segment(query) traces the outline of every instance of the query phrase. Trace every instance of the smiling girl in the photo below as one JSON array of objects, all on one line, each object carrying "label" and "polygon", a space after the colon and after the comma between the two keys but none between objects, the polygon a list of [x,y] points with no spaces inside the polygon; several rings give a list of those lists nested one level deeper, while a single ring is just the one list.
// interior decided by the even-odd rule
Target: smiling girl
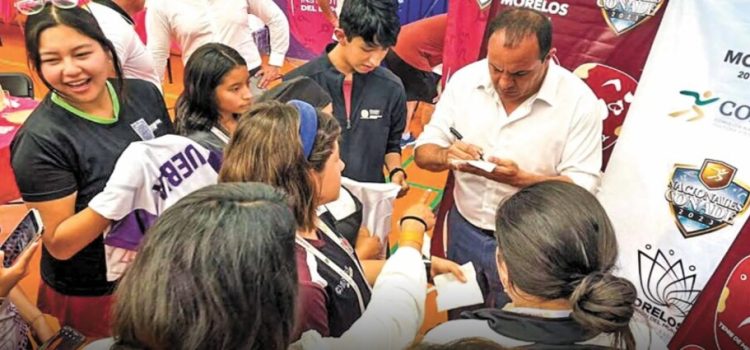
[{"label": "smiling girl", "polygon": [[[11,146],[11,161],[18,185],[27,206],[39,209],[45,227],[41,265],[42,281],[39,292],[39,306],[42,311],[57,317],[62,325],[70,325],[89,337],[103,337],[109,334],[109,310],[114,284],[105,279],[105,260],[102,233],[110,223],[86,208],[89,201],[102,190],[121,152],[133,141],[147,140],[171,132],[172,126],[161,95],[153,84],[139,80],[124,80],[113,45],[103,34],[94,17],[87,11],[79,7],[63,9],[53,2],[34,14],[30,13],[25,26],[25,40],[29,63],[50,91],[15,137]],[[117,78],[110,78],[113,71]]]}]

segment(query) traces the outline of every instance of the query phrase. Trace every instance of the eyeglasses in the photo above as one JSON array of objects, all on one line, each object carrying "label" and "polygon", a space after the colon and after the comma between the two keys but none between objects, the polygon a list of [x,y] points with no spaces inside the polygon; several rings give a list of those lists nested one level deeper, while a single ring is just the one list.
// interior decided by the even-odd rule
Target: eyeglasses
[{"label": "eyeglasses", "polygon": [[55,6],[62,9],[69,9],[73,8],[77,6],[79,1],[77,0],[16,0],[15,5],[16,9],[21,13],[25,15],[34,15],[40,13],[45,7],[47,3],[51,3]]}]

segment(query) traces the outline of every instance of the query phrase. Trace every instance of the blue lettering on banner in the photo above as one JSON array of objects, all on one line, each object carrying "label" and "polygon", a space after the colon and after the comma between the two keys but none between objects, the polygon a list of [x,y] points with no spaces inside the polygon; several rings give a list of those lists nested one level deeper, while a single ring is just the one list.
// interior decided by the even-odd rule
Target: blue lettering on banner
[{"label": "blue lettering on banner", "polygon": [[165,200],[172,189],[181,185],[183,181],[192,175],[196,169],[203,165],[207,164],[207,160],[193,145],[189,145],[183,151],[178,153],[173,156],[166,162],[159,167],[160,174],[156,184],[155,183],[151,190],[158,192],[161,199]]}]

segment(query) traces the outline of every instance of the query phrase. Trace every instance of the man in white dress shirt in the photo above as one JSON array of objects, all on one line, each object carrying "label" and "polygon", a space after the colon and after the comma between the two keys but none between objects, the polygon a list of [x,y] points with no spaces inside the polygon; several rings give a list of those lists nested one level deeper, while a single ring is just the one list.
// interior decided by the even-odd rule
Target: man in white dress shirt
[{"label": "man in white dress shirt", "polygon": [[[282,10],[271,0],[182,0],[178,1],[168,0],[149,0],[146,18],[146,27],[148,38],[147,46],[153,57],[159,78],[163,78],[167,59],[170,53],[170,37],[176,38],[182,50],[182,59],[185,64],[192,53],[199,47],[207,43],[216,42],[230,46],[239,52],[245,60],[252,76],[259,76],[258,88],[265,89],[270,82],[280,77],[279,70],[283,64],[289,45],[289,24]],[[268,64],[262,65],[261,57],[248,24],[248,13],[260,18],[269,28],[271,48]]]},{"label": "man in white dress shirt", "polygon": [[[527,9],[509,9],[490,22],[487,58],[469,65],[455,73],[449,82],[430,121],[416,143],[415,159],[418,166],[431,171],[455,170],[455,204],[448,216],[448,259],[460,264],[472,261],[488,307],[500,307],[508,301],[499,279],[495,259],[496,242],[493,237],[495,228],[494,213],[500,202],[525,186],[551,179],[573,182],[593,192],[597,190],[600,178],[602,118],[607,112],[586,84],[570,72],[551,61],[556,50],[551,45],[552,28],[550,20],[539,12]],[[495,168],[486,172],[466,162],[483,160]],[[457,312],[448,315],[455,319]]]}]

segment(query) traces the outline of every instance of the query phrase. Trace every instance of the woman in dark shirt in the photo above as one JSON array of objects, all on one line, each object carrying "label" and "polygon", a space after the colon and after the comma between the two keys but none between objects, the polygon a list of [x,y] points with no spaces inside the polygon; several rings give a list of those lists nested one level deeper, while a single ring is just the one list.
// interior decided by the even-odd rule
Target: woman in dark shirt
[{"label": "woman in dark shirt", "polygon": [[[116,160],[130,142],[150,139],[171,132],[172,128],[161,94],[153,84],[139,80],[124,80],[114,47],[102,32],[93,16],[81,7],[63,9],[49,3],[39,13],[29,15],[25,27],[25,40],[29,61],[50,92],[27,120],[10,145],[12,167],[23,198],[28,206],[39,210],[45,227],[41,265],[42,281],[39,292],[39,306],[42,311],[57,317],[62,325],[69,325],[90,337],[103,337],[109,334],[109,308],[114,284],[106,279],[102,233],[110,223],[87,208],[87,203],[103,188],[113,169]],[[116,79],[109,79],[114,67]]]}]

